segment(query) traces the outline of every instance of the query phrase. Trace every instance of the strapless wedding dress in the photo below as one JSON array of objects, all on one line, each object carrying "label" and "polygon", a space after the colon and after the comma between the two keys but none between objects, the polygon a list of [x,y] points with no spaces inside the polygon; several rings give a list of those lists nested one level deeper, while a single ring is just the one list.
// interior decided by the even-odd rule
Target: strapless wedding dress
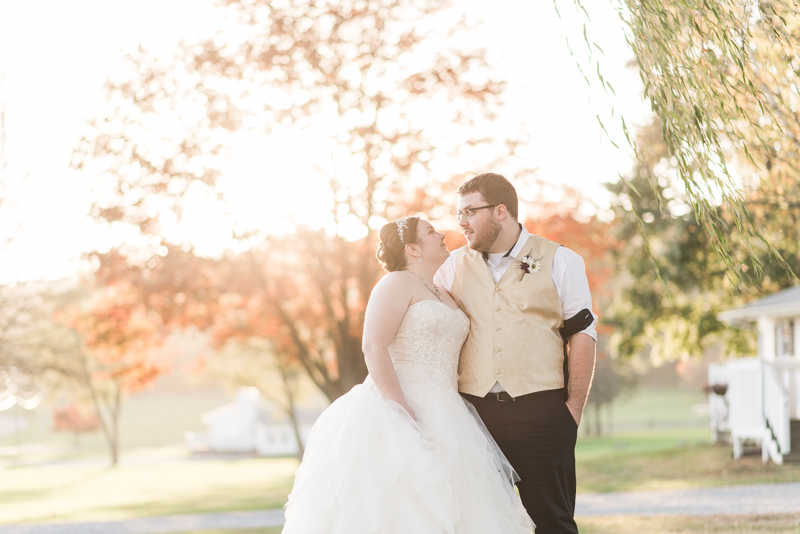
[{"label": "strapless wedding dress", "polygon": [[370,377],[328,407],[314,425],[285,510],[286,520],[284,534],[531,534],[533,525],[512,486],[513,471],[471,407],[457,392],[457,369],[460,350],[469,330],[469,318],[460,310],[454,310],[438,301],[424,300],[410,306],[389,349],[396,373],[407,402],[417,415],[416,423],[399,404],[383,398]]}]

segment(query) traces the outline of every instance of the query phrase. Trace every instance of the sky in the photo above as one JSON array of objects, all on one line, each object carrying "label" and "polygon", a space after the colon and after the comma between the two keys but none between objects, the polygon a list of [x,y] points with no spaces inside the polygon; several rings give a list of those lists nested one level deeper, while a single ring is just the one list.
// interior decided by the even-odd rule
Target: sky
[{"label": "sky", "polygon": [[[0,103],[6,102],[7,159],[5,203],[1,208],[0,240],[12,238],[9,245],[0,245],[0,283],[65,277],[82,268],[81,252],[105,246],[113,238],[86,217],[94,177],[69,168],[70,155],[87,121],[103,112],[103,84],[108,77],[120,76],[122,55],[142,46],[167,59],[180,39],[190,41],[215,32],[221,15],[212,0],[39,0],[35,2],[0,2]],[[497,77],[509,81],[500,124],[522,124],[530,136],[529,163],[538,168],[537,177],[547,183],[578,188],[602,208],[609,202],[602,183],[614,181],[633,164],[619,126],[622,115],[629,126],[646,122],[649,107],[641,98],[642,88],[636,71],[627,66],[633,57],[625,42],[622,23],[609,2],[590,7],[590,22],[567,0],[558,0],[559,18],[552,2],[524,0],[454,0],[455,8],[481,24],[471,35],[475,45],[486,47]],[[303,167],[302,178],[280,196],[288,199],[314,184],[313,165],[303,163],[302,136],[284,134],[281,138],[268,140],[252,149],[269,152],[276,165]],[[270,184],[234,180],[233,197],[256,199]],[[595,73],[598,58],[603,75],[614,86],[616,97],[600,89]],[[582,35],[585,22],[589,37],[599,45],[589,61]],[[567,39],[592,84],[588,86],[567,47]],[[615,147],[600,130],[598,114],[619,147]],[[198,219],[197,233],[214,233]],[[255,203],[241,208],[270,212]],[[264,219],[264,225],[281,221]]]}]

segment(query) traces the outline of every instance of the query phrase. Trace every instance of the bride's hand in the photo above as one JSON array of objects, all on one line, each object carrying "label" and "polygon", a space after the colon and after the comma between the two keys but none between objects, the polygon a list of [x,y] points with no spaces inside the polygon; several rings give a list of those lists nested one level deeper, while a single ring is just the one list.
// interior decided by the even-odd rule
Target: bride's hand
[{"label": "bride's hand", "polygon": [[417,421],[417,419],[415,413],[407,404],[403,404],[404,409],[405,409],[413,420]]}]

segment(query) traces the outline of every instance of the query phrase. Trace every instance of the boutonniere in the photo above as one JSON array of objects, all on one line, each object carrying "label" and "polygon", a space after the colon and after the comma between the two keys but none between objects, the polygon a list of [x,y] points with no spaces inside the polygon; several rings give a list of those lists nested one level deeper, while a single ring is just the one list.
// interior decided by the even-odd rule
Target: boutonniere
[{"label": "boutonniere", "polygon": [[519,266],[521,270],[519,281],[522,281],[526,274],[537,274],[541,269],[541,263],[542,257],[534,258],[530,255],[526,255],[518,261]]}]

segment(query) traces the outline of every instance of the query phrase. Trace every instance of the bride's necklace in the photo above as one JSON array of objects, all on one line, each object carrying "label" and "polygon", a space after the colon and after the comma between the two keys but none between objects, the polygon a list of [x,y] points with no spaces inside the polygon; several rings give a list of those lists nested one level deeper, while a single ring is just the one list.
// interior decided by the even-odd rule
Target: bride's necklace
[{"label": "bride's necklace", "polygon": [[429,291],[441,302],[443,302],[443,300],[440,294],[439,289],[435,284],[433,289],[429,286],[428,285],[420,275],[412,271],[408,270],[406,271],[409,272],[417,276],[422,282]]}]

